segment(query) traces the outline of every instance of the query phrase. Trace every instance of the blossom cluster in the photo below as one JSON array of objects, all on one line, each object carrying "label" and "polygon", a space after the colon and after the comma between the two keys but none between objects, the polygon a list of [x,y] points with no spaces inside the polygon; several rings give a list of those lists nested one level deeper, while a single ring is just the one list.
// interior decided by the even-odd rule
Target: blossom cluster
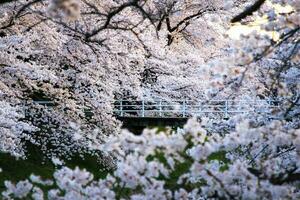
[{"label": "blossom cluster", "polygon": [[[109,138],[101,147],[115,157],[115,167],[112,173],[109,173],[105,179],[94,180],[93,175],[85,170],[62,167],[53,174],[55,185],[49,180],[43,181],[37,176],[32,175],[29,180],[21,181],[15,185],[10,182],[6,182],[7,190],[3,192],[3,197],[23,197],[30,195],[36,199],[45,195],[50,199],[158,199],[199,199],[203,198],[250,199],[268,198],[273,199],[296,199],[300,197],[300,191],[298,186],[299,180],[294,180],[292,176],[298,176],[300,167],[300,151],[299,147],[300,129],[291,129],[287,131],[283,122],[275,121],[268,125],[257,126],[254,122],[251,123],[244,121],[237,125],[232,133],[222,138],[218,132],[212,133],[206,132],[211,123],[200,123],[194,118],[189,120],[183,129],[158,131],[157,129],[143,131],[141,135],[137,136],[124,130],[120,135]],[[51,189],[44,195],[38,185],[53,185]]]}]

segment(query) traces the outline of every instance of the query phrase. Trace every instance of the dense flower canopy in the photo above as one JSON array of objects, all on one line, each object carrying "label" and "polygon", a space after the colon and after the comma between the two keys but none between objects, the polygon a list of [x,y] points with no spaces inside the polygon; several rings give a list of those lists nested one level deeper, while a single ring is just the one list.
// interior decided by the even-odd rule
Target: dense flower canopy
[{"label": "dense flower canopy", "polygon": [[[33,174],[26,180],[14,183],[9,180],[5,182],[6,189],[2,194],[3,198],[66,199],[300,199],[300,161],[300,3],[296,0],[211,1],[167,0],[162,1],[124,0],[45,0],[25,1],[21,0],[0,4],[0,151],[9,153],[17,157],[26,158],[26,143],[36,145],[51,159],[57,167],[52,180],[45,180]],[[265,113],[251,112],[233,116],[229,119],[222,120],[209,117],[191,118],[183,128],[144,130],[139,137],[125,130],[120,133],[120,122],[113,116],[114,100],[122,98],[137,100],[142,99],[162,99],[169,101],[181,98],[193,101],[219,99],[254,99],[267,104],[269,99],[276,99],[277,106]],[[105,178],[97,180],[88,170],[78,168],[72,169],[65,166],[62,161],[78,151],[81,155],[101,152],[109,169]],[[46,107],[36,102],[52,102]],[[244,31],[235,38],[238,29]]]},{"label": "dense flower canopy", "polygon": [[[222,54],[220,48],[226,44],[223,34],[225,30],[226,23],[217,23],[210,19],[217,18],[218,22],[231,15],[220,2],[215,1],[82,1],[68,0],[70,1],[33,1],[29,3],[25,1],[18,1],[1,5],[1,58],[1,98],[6,102],[21,109],[25,105],[29,111],[25,116],[19,115],[19,119],[28,125],[36,127],[40,130],[31,133],[30,138],[31,142],[45,147],[50,145],[56,147],[56,152],[48,153],[60,156],[67,149],[77,151],[80,146],[88,146],[92,148],[100,143],[104,135],[115,134],[119,129],[119,122],[115,120],[112,114],[114,99],[127,98],[131,99],[154,98],[162,98],[168,100],[180,98],[198,99],[205,97],[206,79],[200,66],[210,59]],[[32,102],[49,101],[54,103],[46,110]],[[46,144],[51,138],[45,139],[49,133],[53,142]],[[70,148],[70,143],[80,144]],[[205,29],[206,35],[201,34]]]}]

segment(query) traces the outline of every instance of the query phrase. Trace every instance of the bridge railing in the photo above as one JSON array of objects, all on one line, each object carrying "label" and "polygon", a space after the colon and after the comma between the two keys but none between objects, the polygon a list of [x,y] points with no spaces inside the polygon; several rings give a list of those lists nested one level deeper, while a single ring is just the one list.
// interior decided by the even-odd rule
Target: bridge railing
[{"label": "bridge railing", "polygon": [[[141,100],[118,100],[111,103],[115,106],[113,111],[116,116],[123,117],[158,117],[162,118],[167,117],[178,117],[183,118],[187,117],[196,116],[220,117],[227,118],[233,115],[237,114],[254,112],[259,113],[270,113],[274,109],[279,109],[281,104],[279,100],[212,100],[208,101],[202,100],[197,101],[185,100],[168,101],[158,100],[153,101]],[[55,105],[53,101],[33,101],[32,103],[41,105],[45,107],[52,107]]]},{"label": "bridge railing", "polygon": [[279,108],[279,101],[271,100],[214,100],[206,101],[202,100],[197,102],[188,100],[168,101],[159,100],[155,101],[150,101],[142,100],[138,101],[132,100],[119,100],[114,103],[115,107],[114,113],[121,117],[183,117],[198,116],[217,115],[222,117],[227,118],[231,115],[239,113],[244,113],[255,112],[266,113],[270,111],[275,108]]}]

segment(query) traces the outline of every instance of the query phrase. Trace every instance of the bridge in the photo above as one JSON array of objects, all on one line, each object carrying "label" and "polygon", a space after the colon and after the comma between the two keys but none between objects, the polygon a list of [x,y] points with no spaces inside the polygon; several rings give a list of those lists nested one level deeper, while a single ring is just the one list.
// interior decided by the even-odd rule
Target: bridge
[{"label": "bridge", "polygon": [[122,117],[151,118],[170,118],[174,117],[181,118],[185,118],[193,116],[197,116],[200,117],[205,116],[229,118],[231,116],[237,114],[255,112],[264,113],[268,113],[273,109],[279,107],[279,101],[271,100],[207,100],[209,101],[203,100],[196,101],[188,100],[178,100],[174,101],[154,100],[150,101],[142,100],[118,100],[113,103],[115,107],[114,112],[117,116]]},{"label": "bridge", "polygon": [[[272,110],[280,107],[280,102],[277,100],[272,100],[270,99],[264,100],[202,100],[194,101],[185,99],[181,100],[167,101],[158,99],[160,100],[117,100],[111,103],[114,105],[114,114],[119,120],[123,122],[123,127],[131,129],[134,132],[140,132],[143,128],[151,126],[169,126],[178,127],[183,125],[186,123],[187,119],[193,116],[200,117],[206,117],[220,119],[228,119],[236,114],[259,113],[264,113],[268,115]],[[33,103],[46,106],[53,106],[55,105],[53,101],[33,101]]]},{"label": "bridge", "polygon": [[279,101],[269,99],[267,100],[208,100],[210,101],[202,100],[197,101],[187,100],[178,100],[174,101],[154,100],[150,101],[144,100],[119,100],[114,102],[115,107],[114,112],[118,119],[123,122],[123,127],[139,131],[146,127],[153,126],[173,126],[177,127],[185,124],[188,118],[193,116],[198,117],[207,117],[221,119],[228,119],[236,114],[259,113],[269,114],[274,109],[279,107]]}]

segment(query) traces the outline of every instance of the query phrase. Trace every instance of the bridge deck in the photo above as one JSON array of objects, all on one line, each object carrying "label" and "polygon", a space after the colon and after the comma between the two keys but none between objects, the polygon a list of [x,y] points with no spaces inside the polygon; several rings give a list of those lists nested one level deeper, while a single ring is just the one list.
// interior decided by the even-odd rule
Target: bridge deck
[{"label": "bridge deck", "polygon": [[150,117],[142,117],[144,118],[136,117],[116,117],[123,122],[123,126],[126,127],[134,126],[138,127],[157,126],[181,126],[185,124],[187,122],[188,118],[189,117],[172,117],[168,118]]}]

